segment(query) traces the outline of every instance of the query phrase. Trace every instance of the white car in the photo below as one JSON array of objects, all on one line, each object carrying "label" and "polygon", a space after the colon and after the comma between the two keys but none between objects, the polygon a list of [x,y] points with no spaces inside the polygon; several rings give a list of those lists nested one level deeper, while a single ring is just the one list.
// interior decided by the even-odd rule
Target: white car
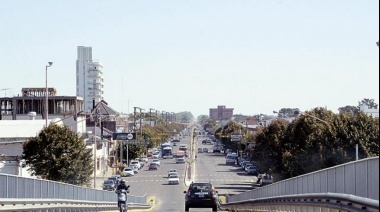
[{"label": "white car", "polygon": [[173,185],[171,184],[179,185],[179,180],[180,182],[179,177],[179,175],[174,174],[170,174],[168,178],[168,184]]},{"label": "white car", "polygon": [[132,160],[134,161],[131,161],[130,166],[137,166],[138,169],[141,169],[142,167],[140,161],[136,160]]},{"label": "white car", "polygon": [[145,156],[142,156],[141,159],[147,163],[148,163],[149,159]]},{"label": "white car", "polygon": [[129,176],[134,176],[134,170],[132,168],[128,167],[129,168],[125,168],[123,171],[123,175],[128,177]]},{"label": "white car", "polygon": [[160,166],[160,160],[156,159],[153,159],[151,163],[158,164],[156,165]]},{"label": "white car", "polygon": [[172,174],[177,174],[178,176],[178,173],[177,169],[170,169],[168,172],[168,177]]},{"label": "white car", "polygon": [[154,159],[158,159],[159,158],[159,154],[153,154],[152,157]]},{"label": "white car", "polygon": [[133,165],[129,168],[132,168],[134,172],[134,174],[140,173],[139,172],[139,170],[137,166],[135,165]]}]

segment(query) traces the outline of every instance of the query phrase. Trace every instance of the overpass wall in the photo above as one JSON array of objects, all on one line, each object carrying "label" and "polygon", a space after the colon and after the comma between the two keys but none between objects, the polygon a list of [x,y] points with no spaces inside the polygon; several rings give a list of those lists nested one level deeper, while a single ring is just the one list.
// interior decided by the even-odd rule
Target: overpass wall
[{"label": "overpass wall", "polygon": [[111,192],[82,187],[68,184],[45,180],[28,178],[20,177],[12,175],[0,174],[0,198],[31,198],[56,199],[79,200],[97,201],[108,202],[113,202],[117,201],[117,195],[113,192]]},{"label": "overpass wall", "polygon": [[228,203],[253,199],[271,197],[286,195],[319,193],[338,193],[349,194],[375,200],[379,200],[379,157],[373,157],[344,164],[303,175],[292,178],[246,192],[228,197],[227,200]]}]

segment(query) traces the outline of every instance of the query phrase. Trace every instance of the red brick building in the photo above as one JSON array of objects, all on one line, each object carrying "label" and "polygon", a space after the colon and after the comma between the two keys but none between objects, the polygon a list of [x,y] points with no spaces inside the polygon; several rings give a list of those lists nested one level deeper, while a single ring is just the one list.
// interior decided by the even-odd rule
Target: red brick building
[{"label": "red brick building", "polygon": [[210,118],[217,120],[228,119],[229,119],[233,116],[233,112],[234,108],[226,108],[226,106],[219,106],[216,108],[210,108],[210,115],[209,113]]}]

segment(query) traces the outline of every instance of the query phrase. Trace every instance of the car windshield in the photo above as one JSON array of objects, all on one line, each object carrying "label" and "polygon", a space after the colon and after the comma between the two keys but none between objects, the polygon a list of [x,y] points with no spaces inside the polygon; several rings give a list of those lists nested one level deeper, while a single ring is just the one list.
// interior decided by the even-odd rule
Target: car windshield
[{"label": "car windshield", "polygon": [[178,175],[170,175],[169,178],[178,178]]}]

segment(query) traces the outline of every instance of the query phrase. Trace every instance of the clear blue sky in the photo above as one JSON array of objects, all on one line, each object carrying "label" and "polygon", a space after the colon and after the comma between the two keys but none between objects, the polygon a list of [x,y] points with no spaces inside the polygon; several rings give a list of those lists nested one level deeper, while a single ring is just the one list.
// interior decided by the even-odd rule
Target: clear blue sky
[{"label": "clear blue sky", "polygon": [[336,111],[340,106],[357,105],[362,98],[372,98],[379,104],[379,50],[375,43],[379,38],[379,0],[373,0],[176,0],[67,0],[63,1],[47,0],[0,0],[0,58],[1,64],[0,89],[11,88],[11,90],[0,91],[0,96],[20,95],[22,87],[45,87],[45,66],[49,60],[55,63],[49,70],[48,85],[58,90],[58,95],[76,96],[76,46],[93,46],[93,59],[98,59],[104,64],[105,99],[112,107],[121,112],[132,112],[133,106],[163,110],[170,112],[191,111],[195,116],[208,113],[208,109],[221,105],[235,108],[234,112],[249,115],[261,113],[269,114],[284,107],[297,108],[307,110],[320,106]]}]

